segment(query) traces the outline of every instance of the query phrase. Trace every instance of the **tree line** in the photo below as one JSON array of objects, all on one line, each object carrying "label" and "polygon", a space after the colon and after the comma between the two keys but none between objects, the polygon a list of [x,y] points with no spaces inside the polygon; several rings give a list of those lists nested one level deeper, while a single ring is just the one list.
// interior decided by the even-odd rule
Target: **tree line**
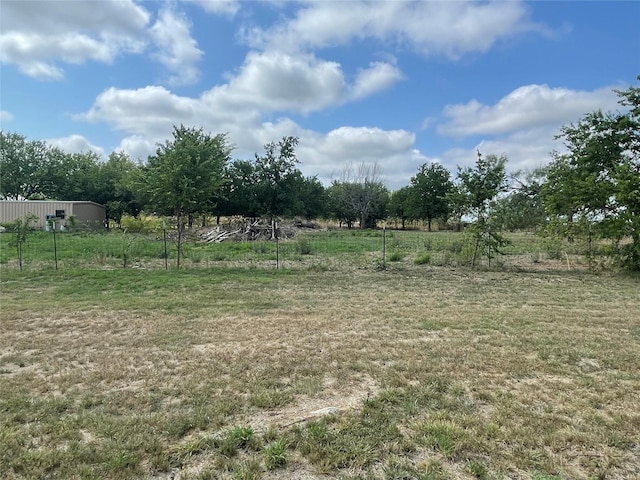
[{"label": "tree line", "polygon": [[640,270],[640,88],[634,86],[616,92],[624,112],[593,112],[562,128],[559,135],[566,147],[565,153],[552,152],[550,164],[534,171],[506,173],[507,156],[478,153],[474,167],[458,168],[455,177],[439,163],[426,163],[420,166],[408,185],[392,192],[385,187],[378,164],[345,167],[341,175],[325,187],[316,177],[306,177],[301,173],[296,152],[298,138],[289,136],[268,144],[250,160],[232,160],[233,147],[225,134],[211,135],[198,128],[175,126],[172,135],[146,162],[135,162],[123,152],[113,152],[105,162],[94,152],[68,154],[39,140],[29,140],[18,133],[0,132],[0,196],[5,199],[91,200],[106,206],[108,218],[118,223],[125,214],[136,216],[142,212],[175,217],[179,232],[200,216],[289,217],[330,218],[347,227],[373,228],[380,220],[387,220],[405,229],[408,223],[424,222],[429,231],[435,223],[461,229],[464,221],[473,239],[474,255],[490,255],[506,243],[500,231],[536,228],[554,232],[571,240],[580,235],[611,240],[614,253],[628,268]]}]

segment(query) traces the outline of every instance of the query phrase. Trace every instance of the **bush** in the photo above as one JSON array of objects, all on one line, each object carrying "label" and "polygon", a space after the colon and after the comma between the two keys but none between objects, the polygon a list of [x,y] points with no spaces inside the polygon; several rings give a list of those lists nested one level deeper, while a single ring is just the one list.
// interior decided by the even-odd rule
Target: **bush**
[{"label": "bush", "polygon": [[298,254],[303,255],[310,255],[312,252],[312,248],[309,239],[305,237],[298,237],[295,243],[295,250]]},{"label": "bush", "polygon": [[431,256],[429,253],[425,253],[414,260],[414,264],[419,265],[429,264],[431,261]]},{"label": "bush", "polygon": [[150,233],[162,230],[163,220],[162,218],[152,217],[146,217],[142,216],[138,217],[134,217],[129,215],[124,215],[120,221],[121,228],[126,230],[130,233]]},{"label": "bush", "polygon": [[403,255],[399,252],[393,252],[388,256],[388,260],[391,262],[397,262],[402,260],[403,259]]}]

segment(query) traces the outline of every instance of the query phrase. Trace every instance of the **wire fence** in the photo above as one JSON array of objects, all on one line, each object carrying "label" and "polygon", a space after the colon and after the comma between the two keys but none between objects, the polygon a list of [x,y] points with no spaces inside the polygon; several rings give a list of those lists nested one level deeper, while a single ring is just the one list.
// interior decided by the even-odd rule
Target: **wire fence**
[{"label": "wire fence", "polygon": [[[397,268],[418,265],[462,267],[470,265],[474,254],[474,245],[469,236],[461,232],[429,232],[421,230],[397,230],[384,228],[372,230],[327,229],[301,231],[291,238],[243,241],[205,242],[196,230],[189,231],[181,245],[180,256],[180,268],[238,267],[283,269],[304,268],[312,269]],[[98,232],[92,231],[68,232],[37,232],[30,233],[22,247],[22,270],[95,268],[110,269],[121,268],[172,269],[178,266],[178,247],[172,233],[130,233],[123,231]],[[478,255],[477,266],[485,268],[579,268],[588,262],[583,258],[585,247],[578,242],[569,244],[556,238],[544,238],[528,232],[507,235],[511,243],[500,252]],[[14,237],[10,231],[0,234],[0,269],[20,269]]]}]

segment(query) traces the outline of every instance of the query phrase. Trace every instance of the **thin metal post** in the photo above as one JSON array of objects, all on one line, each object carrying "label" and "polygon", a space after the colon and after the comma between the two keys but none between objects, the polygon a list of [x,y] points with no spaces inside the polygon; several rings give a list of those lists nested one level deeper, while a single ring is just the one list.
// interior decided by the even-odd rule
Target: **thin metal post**
[{"label": "thin metal post", "polygon": [[274,231],[276,246],[276,268],[278,271],[279,267],[279,239],[277,233],[277,222],[274,222]]},{"label": "thin metal post", "polygon": [[383,259],[382,257],[383,262],[383,266],[386,265],[386,225],[383,225]]},{"label": "thin metal post", "polygon": [[57,250],[56,231],[56,223],[54,220],[52,223],[52,227],[54,243],[54,251],[55,269],[58,270],[58,263]]}]

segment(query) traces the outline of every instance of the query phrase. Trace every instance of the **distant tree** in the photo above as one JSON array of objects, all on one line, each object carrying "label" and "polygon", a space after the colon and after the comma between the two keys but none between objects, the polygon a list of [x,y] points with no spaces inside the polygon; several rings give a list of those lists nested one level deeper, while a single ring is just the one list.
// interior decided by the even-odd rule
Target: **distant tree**
[{"label": "distant tree", "polygon": [[53,148],[52,153],[52,160],[49,164],[47,176],[48,182],[46,193],[48,198],[73,201],[94,201],[98,203],[105,203],[104,185],[101,183],[100,172],[102,164],[99,155],[94,152],[75,153],[69,154]]},{"label": "distant tree", "polygon": [[350,166],[346,167],[341,180],[344,205],[343,206],[346,211],[354,212],[358,215],[360,228],[363,229],[370,227],[375,226],[377,220],[385,218],[386,212],[386,208],[389,198],[389,193],[380,178],[380,170],[378,164],[368,164],[362,163],[355,172]]},{"label": "distant tree", "polygon": [[405,186],[391,193],[388,206],[388,215],[394,219],[401,221],[401,227],[404,231],[406,227],[406,221],[412,218],[410,213],[411,209],[409,202],[412,192],[412,186]]},{"label": "distant tree", "polygon": [[327,190],[327,198],[328,196],[327,206],[328,216],[338,221],[341,228],[343,223],[345,223],[348,229],[351,229],[358,217],[358,212],[350,206],[347,200],[347,196],[348,184],[335,180],[334,180]]},{"label": "distant tree", "polygon": [[256,154],[255,166],[256,192],[256,198],[260,214],[272,219],[278,216],[295,214],[296,200],[296,193],[295,189],[299,182],[301,175],[297,167],[299,161],[296,156],[295,149],[298,144],[298,138],[290,136],[282,138],[277,144],[272,142],[265,145],[265,154],[260,156]]},{"label": "distant tree", "polygon": [[512,231],[519,230],[529,230],[537,228],[546,222],[547,216],[541,194],[542,186],[546,177],[546,169],[539,169],[531,171],[513,173],[510,177],[509,193],[497,199],[494,210],[495,222],[503,229]]},{"label": "distant tree", "polygon": [[247,160],[235,160],[225,169],[225,181],[222,189],[221,198],[218,205],[218,212],[222,215],[239,215],[252,218],[260,216],[260,209],[258,205],[256,183],[257,185],[257,179],[254,162]]},{"label": "distant tree", "polygon": [[474,168],[459,169],[458,174],[461,189],[468,201],[466,214],[473,219],[473,223],[469,230],[474,242],[474,250],[472,262],[474,268],[478,252],[484,253],[490,261],[494,252],[499,252],[500,247],[505,246],[508,242],[499,234],[499,226],[492,222],[491,214],[498,194],[506,190],[506,182],[505,165],[507,160],[505,156],[498,157],[494,155],[483,156],[478,151],[478,157]]},{"label": "distant tree", "polygon": [[326,189],[316,176],[301,178],[297,192],[298,201],[299,207],[295,210],[297,215],[301,215],[310,220],[324,216],[327,210],[327,204],[328,202]]},{"label": "distant tree", "polygon": [[228,143],[225,133],[213,136],[206,134],[200,129],[189,128],[182,126],[174,127],[173,139],[159,146],[155,156],[150,157],[142,175],[142,188],[150,207],[154,208],[156,213],[163,215],[173,215],[177,220],[177,266],[180,266],[183,239],[186,223],[191,215],[210,212],[215,208],[214,199],[219,198],[224,181],[224,169],[229,159],[232,148]]},{"label": "distant tree", "polygon": [[98,173],[99,184],[97,202],[105,205],[108,218],[120,224],[123,215],[127,214],[135,217],[140,213],[142,206],[135,193],[135,180],[138,176],[141,167],[130,159],[130,158],[125,152],[112,152],[106,162],[102,164]]},{"label": "distant tree", "polygon": [[454,183],[452,189],[448,192],[446,197],[449,205],[449,215],[455,219],[456,228],[457,232],[462,230],[462,218],[469,209],[470,201],[468,193],[463,185],[459,181],[458,183]]},{"label": "distant tree", "polygon": [[0,195],[5,199],[26,199],[43,198],[45,194],[45,187],[50,148],[42,141],[28,141],[25,136],[16,133],[0,131]]},{"label": "distant tree", "polygon": [[409,198],[410,210],[412,218],[427,220],[428,231],[432,231],[432,223],[433,219],[440,218],[446,219],[449,213],[450,206],[446,195],[452,190],[453,186],[450,173],[445,167],[437,163],[425,163],[419,167],[418,172],[411,180],[412,190]]}]

